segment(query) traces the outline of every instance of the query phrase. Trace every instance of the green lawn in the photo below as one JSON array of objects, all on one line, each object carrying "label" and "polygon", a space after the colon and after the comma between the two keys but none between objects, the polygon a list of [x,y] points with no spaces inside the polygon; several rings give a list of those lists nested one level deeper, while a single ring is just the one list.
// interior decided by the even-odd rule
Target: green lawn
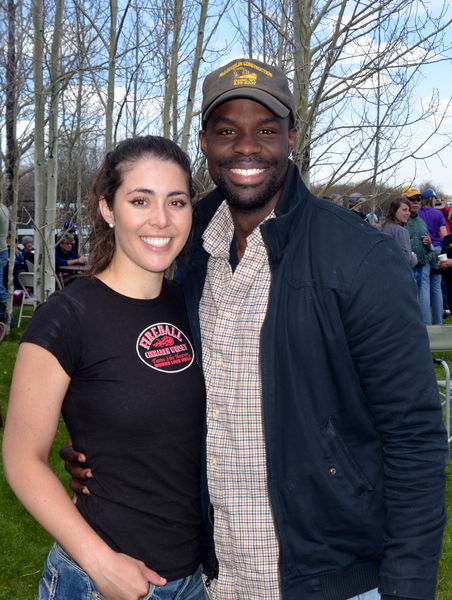
[{"label": "green lawn", "polygon": [[[17,500],[4,479],[2,467],[0,482],[0,522],[1,526],[0,545],[0,600],[35,600],[36,596],[37,585],[44,560],[52,543],[50,536],[38,525]],[[5,416],[13,366],[21,333],[29,322],[25,320],[20,330],[13,329],[0,346],[0,409],[3,420]],[[57,455],[57,450],[67,438],[65,427],[61,422],[51,456],[51,462],[55,470],[61,478],[67,481],[68,477],[64,470],[62,462]],[[2,428],[0,434],[0,441],[3,436]],[[24,309],[31,312],[31,306]]]},{"label": "green lawn", "polygon": [[[0,600],[35,600],[37,585],[43,562],[52,542],[50,538],[22,507],[13,494],[3,478],[3,471],[0,480],[0,522],[1,526],[0,545]],[[0,409],[4,419],[13,365],[21,332],[15,328],[0,346]],[[439,578],[437,600],[452,600],[452,526],[450,522],[445,532]],[[63,468],[62,461],[58,458],[57,451],[67,438],[67,434],[64,425],[60,424],[50,461],[59,476],[67,483],[68,477]],[[447,506],[452,507],[452,460],[448,467],[448,477]],[[438,355],[452,362],[452,353],[442,353]],[[2,436],[2,430],[0,430],[0,443]]]}]

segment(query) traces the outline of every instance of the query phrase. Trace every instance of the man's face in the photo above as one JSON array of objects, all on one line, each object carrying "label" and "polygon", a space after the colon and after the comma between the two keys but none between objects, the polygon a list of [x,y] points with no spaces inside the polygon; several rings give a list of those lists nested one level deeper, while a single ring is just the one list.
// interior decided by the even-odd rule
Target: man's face
[{"label": "man's face", "polygon": [[247,99],[233,99],[222,104],[215,109],[209,118],[205,130],[200,132],[201,147],[206,156],[211,177],[230,206],[241,212],[249,213],[260,210],[268,204],[272,208],[276,205],[288,166],[288,156],[294,147],[296,136],[296,129],[289,129],[289,118],[280,119],[258,102]]},{"label": "man's face", "polygon": [[421,206],[421,197],[420,195],[418,196],[413,196],[409,198],[410,204],[410,210],[411,216],[416,216]]}]

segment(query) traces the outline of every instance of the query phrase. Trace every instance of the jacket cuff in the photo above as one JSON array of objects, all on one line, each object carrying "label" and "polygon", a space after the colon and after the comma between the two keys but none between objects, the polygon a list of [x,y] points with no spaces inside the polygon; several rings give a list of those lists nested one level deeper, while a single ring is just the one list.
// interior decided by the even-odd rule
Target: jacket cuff
[{"label": "jacket cuff", "polygon": [[397,596],[382,595],[381,598],[381,600],[414,600],[411,598],[409,598]]}]

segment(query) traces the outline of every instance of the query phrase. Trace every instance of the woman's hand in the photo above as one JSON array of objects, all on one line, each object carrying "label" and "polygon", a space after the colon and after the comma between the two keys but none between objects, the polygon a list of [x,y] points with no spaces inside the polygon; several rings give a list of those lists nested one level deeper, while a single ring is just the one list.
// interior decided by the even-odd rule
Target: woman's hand
[{"label": "woman's hand", "polygon": [[87,571],[94,581],[100,593],[104,596],[106,600],[138,600],[148,594],[150,585],[159,586],[165,585],[167,581],[154,571],[150,569],[142,562],[124,554],[115,552],[108,548],[105,554],[101,553],[98,563]]}]

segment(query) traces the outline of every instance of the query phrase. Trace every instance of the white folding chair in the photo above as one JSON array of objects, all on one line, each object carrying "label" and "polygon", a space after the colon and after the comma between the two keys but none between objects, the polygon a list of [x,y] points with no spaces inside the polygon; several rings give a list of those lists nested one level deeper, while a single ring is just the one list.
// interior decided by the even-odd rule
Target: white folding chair
[{"label": "white folding chair", "polygon": [[18,274],[18,279],[23,291],[19,314],[18,323],[19,328],[21,324],[21,320],[27,318],[31,318],[31,315],[23,314],[23,309],[25,305],[32,305],[35,309],[37,302],[33,294],[29,292],[29,289],[33,287],[34,283],[34,272],[27,272],[23,271]]},{"label": "white folding chair", "polygon": [[[451,430],[451,395],[452,397],[450,368],[448,362],[440,358],[434,358],[433,361],[443,369],[445,379],[437,379],[439,395],[442,405],[445,410],[445,422],[449,445],[452,441]],[[452,351],[452,326],[448,325],[429,325],[427,328],[430,345],[431,352],[448,352]]]}]

